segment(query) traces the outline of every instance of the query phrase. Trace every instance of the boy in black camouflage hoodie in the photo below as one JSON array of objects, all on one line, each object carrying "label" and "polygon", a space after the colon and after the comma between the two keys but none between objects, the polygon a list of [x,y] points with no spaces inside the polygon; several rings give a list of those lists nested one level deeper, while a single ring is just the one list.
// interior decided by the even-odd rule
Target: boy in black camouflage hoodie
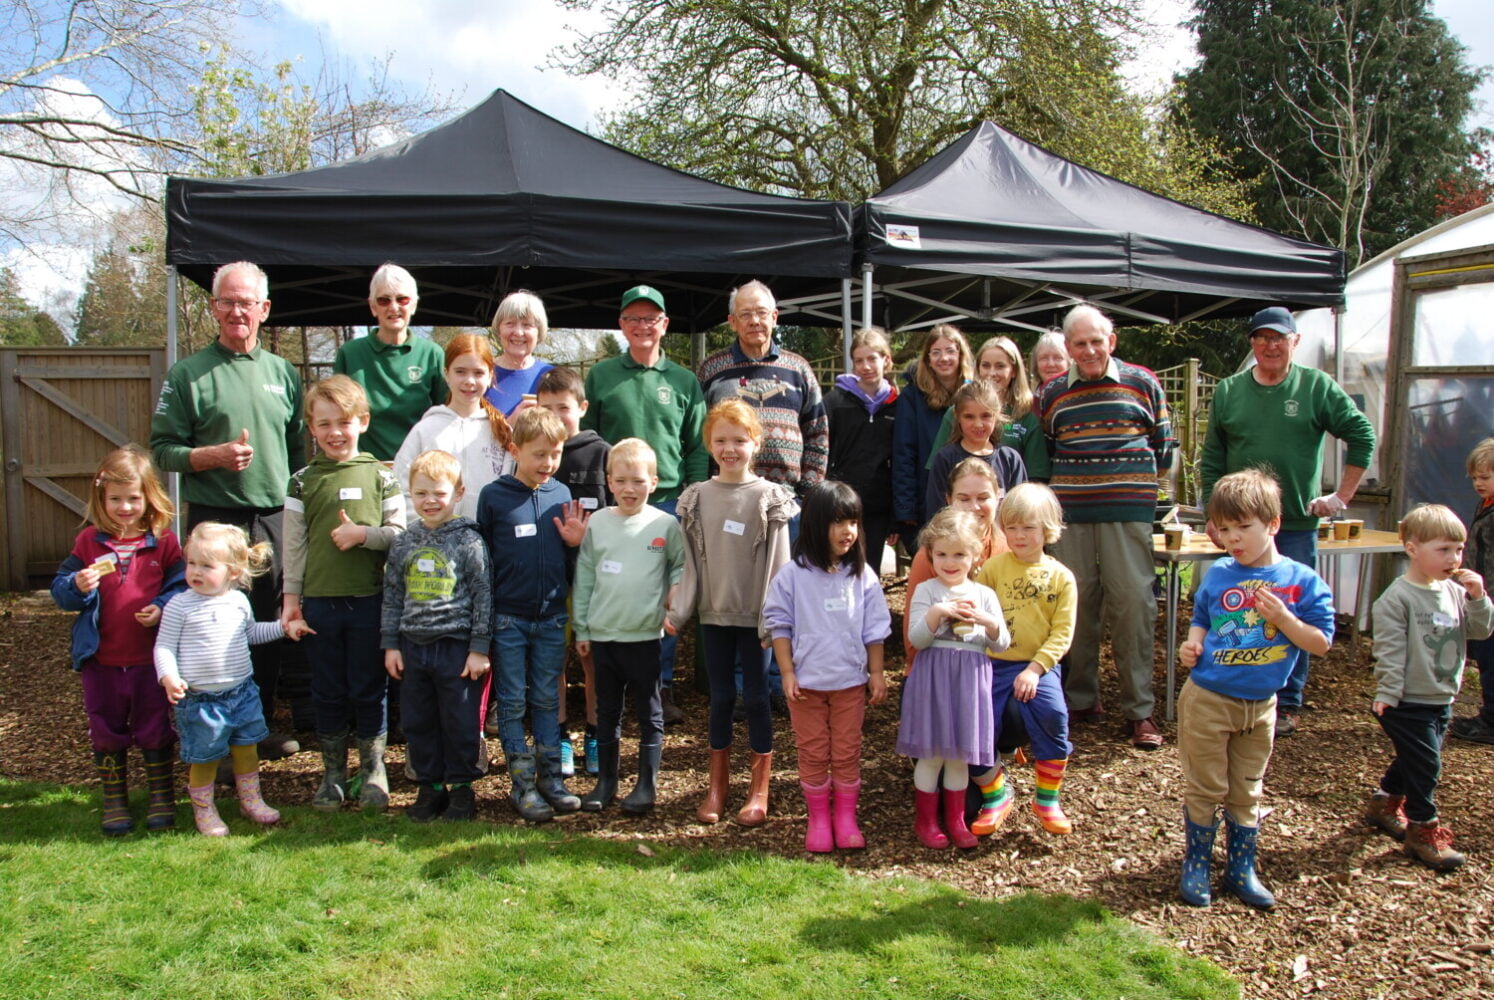
[{"label": "boy in black camouflage hoodie", "polygon": [[490,690],[491,592],[488,550],[472,519],[452,516],[462,491],[459,460],[444,451],[426,451],[410,467],[410,495],[418,521],[410,525],[389,552],[383,595],[381,640],[389,675],[403,679],[401,702],[408,757],[419,786],[417,801],[407,812],[412,821],[426,822],[440,815],[448,821],[469,820],[476,814],[472,782],[487,772],[487,754],[480,727]]}]

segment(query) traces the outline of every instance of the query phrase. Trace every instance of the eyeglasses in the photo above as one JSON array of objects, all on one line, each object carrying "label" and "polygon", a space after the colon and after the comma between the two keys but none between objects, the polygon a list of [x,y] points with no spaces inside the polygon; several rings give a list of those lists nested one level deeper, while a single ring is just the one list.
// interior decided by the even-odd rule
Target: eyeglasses
[{"label": "eyeglasses", "polygon": [[378,306],[383,307],[387,307],[393,303],[403,306],[410,305],[413,296],[405,295],[390,296],[384,295],[382,296],[377,296],[375,300]]},{"label": "eyeglasses", "polygon": [[236,299],[214,298],[213,302],[215,307],[222,312],[229,313],[239,310],[250,312],[257,308],[265,300],[253,299]]},{"label": "eyeglasses", "polygon": [[654,327],[659,325],[665,321],[665,314],[659,312],[659,314],[640,316],[621,316],[621,323],[634,326]]},{"label": "eyeglasses", "polygon": [[760,309],[742,310],[738,311],[734,314],[737,318],[750,321],[769,321],[774,315],[777,310]]}]

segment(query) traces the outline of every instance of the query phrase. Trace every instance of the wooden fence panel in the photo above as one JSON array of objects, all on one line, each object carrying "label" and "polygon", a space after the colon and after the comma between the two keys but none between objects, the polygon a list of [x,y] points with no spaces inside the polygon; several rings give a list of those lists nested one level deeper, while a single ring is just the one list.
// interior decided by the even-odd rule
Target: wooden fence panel
[{"label": "wooden fence panel", "polygon": [[48,584],[82,522],[84,505],[97,464],[109,450],[131,441],[147,446],[151,416],[165,373],[164,350],[159,348],[0,348],[0,426],[5,472],[3,532],[4,578],[8,589],[27,589]]}]

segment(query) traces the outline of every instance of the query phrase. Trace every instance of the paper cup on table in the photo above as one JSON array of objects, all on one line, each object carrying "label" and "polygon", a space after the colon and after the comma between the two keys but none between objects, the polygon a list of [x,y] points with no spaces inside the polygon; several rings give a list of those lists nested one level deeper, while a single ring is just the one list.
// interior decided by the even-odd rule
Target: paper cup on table
[{"label": "paper cup on table", "polygon": [[1332,523],[1328,521],[1320,520],[1317,526],[1317,536],[1318,540],[1328,540],[1332,535]]},{"label": "paper cup on table", "polygon": [[1165,548],[1170,551],[1180,551],[1187,542],[1189,535],[1189,529],[1186,525],[1176,524],[1164,525]]},{"label": "paper cup on table", "polygon": [[1348,519],[1341,523],[1347,524],[1348,535],[1346,536],[1351,540],[1358,540],[1361,536],[1364,523],[1363,519]]},{"label": "paper cup on table", "polygon": [[1332,521],[1333,536],[1334,540],[1343,541],[1348,540],[1350,536],[1349,533],[1350,526],[1349,521],[1345,520]]}]

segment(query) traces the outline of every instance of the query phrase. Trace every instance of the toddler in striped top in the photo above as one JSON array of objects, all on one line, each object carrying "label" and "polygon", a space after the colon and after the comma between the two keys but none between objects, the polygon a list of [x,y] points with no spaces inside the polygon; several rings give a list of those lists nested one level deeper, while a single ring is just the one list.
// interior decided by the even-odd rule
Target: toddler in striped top
[{"label": "toddler in striped top", "polygon": [[233,525],[204,521],[194,529],[185,547],[187,590],[173,598],[162,614],[154,651],[156,675],[174,709],[182,762],[189,765],[188,790],[198,831],[209,836],[225,836],[229,831],[217,812],[213,797],[213,783],[218,761],[230,755],[242,813],[260,824],[278,823],[279,813],[267,805],[260,794],[257,744],[268,736],[258,689],[252,677],[249,646],[286,637],[297,640],[312,631],[303,620],[291,620],[283,628],[278,621],[255,622],[245,590],[253,578],[271,569],[272,549],[264,541],[251,547],[243,530]]}]

